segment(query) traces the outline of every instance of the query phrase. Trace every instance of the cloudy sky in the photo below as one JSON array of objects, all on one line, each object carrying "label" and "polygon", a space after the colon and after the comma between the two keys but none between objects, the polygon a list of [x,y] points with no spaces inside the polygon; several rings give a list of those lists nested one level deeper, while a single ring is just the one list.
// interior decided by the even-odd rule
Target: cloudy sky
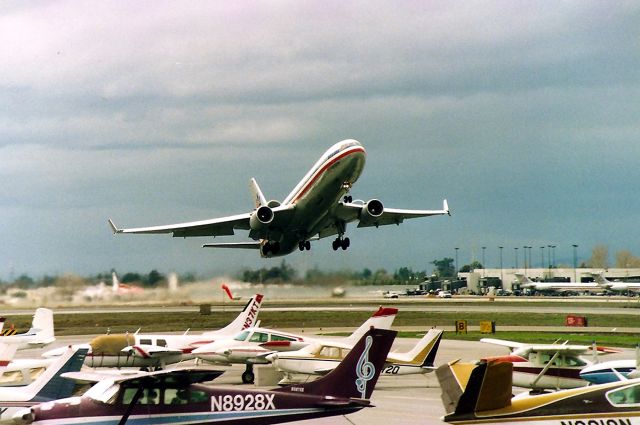
[{"label": "cloudy sky", "polygon": [[[431,269],[430,262],[448,256],[458,247],[460,265],[481,258],[481,246],[486,246],[486,266],[499,265],[498,246],[504,246],[504,264],[513,266],[516,247],[531,246],[534,266],[540,261],[540,246],[555,244],[558,261],[572,262],[572,244],[578,244],[579,259],[588,258],[594,245],[605,244],[612,253],[625,248],[640,256],[640,6],[638,2],[546,1],[426,1],[118,2],[37,1],[4,3],[0,14],[0,278],[70,272],[89,275],[115,268],[121,271],[190,271],[207,275],[278,264],[281,260],[260,260],[254,251],[201,250],[200,245],[210,238],[174,239],[167,235],[113,236],[106,222],[110,216],[119,226],[134,227],[195,220],[245,212],[252,207],[247,181],[254,176],[269,199],[282,199],[331,144],[350,137],[361,141],[367,150],[367,167],[351,194],[358,199],[380,198],[389,207],[436,209],[446,196],[454,215],[409,221],[399,227],[348,231],[353,246],[346,252],[332,252],[330,239],[316,242],[311,252],[295,252],[286,259],[300,270],[316,267],[331,269]],[[246,240],[241,232],[229,240]]]}]

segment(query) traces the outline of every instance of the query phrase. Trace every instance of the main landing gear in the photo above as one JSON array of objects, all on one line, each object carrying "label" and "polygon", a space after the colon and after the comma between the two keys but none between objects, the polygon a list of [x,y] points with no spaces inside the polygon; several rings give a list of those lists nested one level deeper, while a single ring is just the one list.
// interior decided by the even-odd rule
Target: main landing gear
[{"label": "main landing gear", "polygon": [[299,250],[302,251],[307,250],[308,252],[311,248],[311,246],[310,241],[300,241],[298,245]]},{"label": "main landing gear", "polygon": [[337,248],[342,248],[342,250],[346,250],[350,245],[350,240],[347,236],[347,238],[337,237],[332,243],[332,247],[335,252],[339,249]]},{"label": "main landing gear", "polygon": [[252,384],[254,383],[254,379],[253,364],[248,364],[247,363],[245,372],[242,375],[242,382],[245,384]]}]

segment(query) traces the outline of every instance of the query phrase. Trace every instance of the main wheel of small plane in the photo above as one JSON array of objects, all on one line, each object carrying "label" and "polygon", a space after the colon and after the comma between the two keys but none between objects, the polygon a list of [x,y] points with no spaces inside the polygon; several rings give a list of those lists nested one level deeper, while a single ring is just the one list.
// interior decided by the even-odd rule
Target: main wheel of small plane
[{"label": "main wheel of small plane", "polygon": [[304,243],[304,247],[308,252],[311,248],[311,246],[310,241],[305,241]]},{"label": "main wheel of small plane", "polygon": [[242,375],[242,382],[245,384],[253,384],[254,382],[254,373],[251,371],[245,371]]}]

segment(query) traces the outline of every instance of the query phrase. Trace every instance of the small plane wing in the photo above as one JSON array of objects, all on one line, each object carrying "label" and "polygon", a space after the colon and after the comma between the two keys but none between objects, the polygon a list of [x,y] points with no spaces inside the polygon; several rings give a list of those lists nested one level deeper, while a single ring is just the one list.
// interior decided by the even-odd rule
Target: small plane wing
[{"label": "small plane wing", "polygon": [[527,345],[527,344],[511,341],[492,338],[482,338],[481,337],[480,342],[503,346],[510,348],[512,350],[517,348],[521,348]]},{"label": "small plane wing", "polygon": [[139,371],[132,373],[85,372],[68,372],[61,375],[62,377],[80,382],[99,382],[107,380],[117,383],[139,379],[156,380],[160,381],[163,377],[170,376],[176,379],[177,381],[186,385],[193,383],[208,382],[222,375],[225,371],[204,367],[182,367],[151,372]]}]

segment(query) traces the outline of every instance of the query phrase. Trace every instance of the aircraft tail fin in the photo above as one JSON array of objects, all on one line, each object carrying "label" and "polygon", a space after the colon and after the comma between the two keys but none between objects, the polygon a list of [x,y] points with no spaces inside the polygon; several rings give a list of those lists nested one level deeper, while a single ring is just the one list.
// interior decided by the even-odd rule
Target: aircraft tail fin
[{"label": "aircraft tail fin", "polygon": [[608,286],[612,283],[604,276],[604,272],[600,272],[596,273],[591,273],[596,283],[601,286]]},{"label": "aircraft tail fin", "polygon": [[398,308],[386,307],[380,306],[378,310],[366,321],[348,337],[346,337],[344,341],[346,344],[355,345],[362,336],[371,328],[382,329],[390,329],[398,312]]},{"label": "aircraft tail fin", "polygon": [[267,201],[258,184],[255,178],[251,178],[249,183],[249,187],[252,194],[255,209],[266,204],[267,206]]},{"label": "aircraft tail fin", "polygon": [[251,297],[239,315],[230,323],[225,327],[217,331],[204,332],[203,335],[210,334],[224,334],[226,335],[235,334],[247,328],[256,326],[258,314],[264,297],[262,294],[256,294]]},{"label": "aircraft tail fin", "polygon": [[383,329],[369,329],[337,367],[326,375],[314,381],[280,388],[273,391],[292,392],[298,392],[307,394],[349,398],[363,400],[368,400],[375,386],[397,332]]},{"label": "aircraft tail fin", "polygon": [[515,276],[516,279],[519,284],[530,284],[534,282],[526,276],[526,275],[518,273],[516,273]]},{"label": "aircraft tail fin", "polygon": [[409,355],[414,354],[414,358],[418,361],[423,358],[421,365],[423,367],[434,368],[435,359],[444,331],[439,329],[430,329],[428,333],[422,338],[413,350],[409,352]]},{"label": "aircraft tail fin", "polygon": [[112,289],[114,293],[118,292],[119,288],[119,280],[115,271],[116,270],[112,270]]},{"label": "aircraft tail fin", "polygon": [[[454,361],[439,367],[436,372],[442,391],[442,401],[448,415],[468,415],[477,412],[502,408],[510,405],[512,396],[512,364],[507,362],[481,362],[477,364],[461,363]],[[443,419],[447,421],[448,416]]]},{"label": "aircraft tail fin", "polygon": [[35,333],[35,339],[28,344],[42,346],[49,344],[55,340],[53,312],[52,310],[44,308],[38,308],[35,312],[32,323],[32,327],[31,331]]},{"label": "aircraft tail fin", "polygon": [[88,348],[75,349],[69,348],[65,353],[54,361],[33,383],[23,387],[27,396],[26,401],[40,402],[64,398],[72,396],[75,384],[72,380],[61,377],[62,374],[68,372],[76,372],[80,370],[83,364],[88,351]]}]

